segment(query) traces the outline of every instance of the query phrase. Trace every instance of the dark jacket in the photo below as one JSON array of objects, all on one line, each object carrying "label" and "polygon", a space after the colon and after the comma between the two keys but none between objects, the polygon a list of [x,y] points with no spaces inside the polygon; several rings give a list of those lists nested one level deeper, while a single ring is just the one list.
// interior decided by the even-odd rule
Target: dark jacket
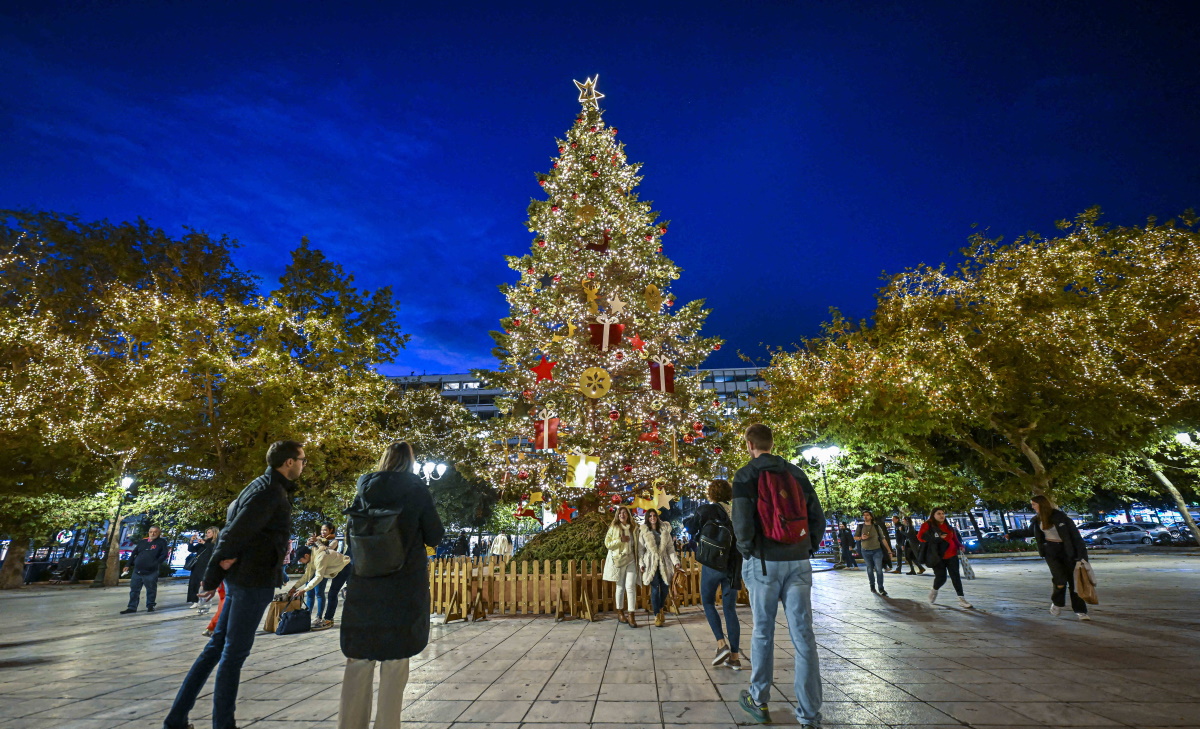
[{"label": "dark jacket", "polygon": [[900,524],[892,524],[895,528],[894,534],[894,538],[896,550],[899,554],[903,555],[903,553],[908,534],[902,521]]},{"label": "dark jacket", "polygon": [[[1067,558],[1072,564],[1076,561],[1088,559],[1086,544],[1073,520],[1063,511],[1056,509],[1051,513],[1051,521],[1062,540],[1063,547]],[[1030,528],[1022,530],[1009,530],[1009,538],[1026,538],[1033,535],[1037,544],[1039,555],[1046,558],[1045,543],[1045,533],[1042,527],[1040,518],[1035,517],[1030,524]]]},{"label": "dark jacket", "polygon": [[837,534],[839,546],[844,549],[854,550],[857,546],[852,534],[848,528],[849,527],[839,527]]},{"label": "dark jacket", "polygon": [[189,552],[195,553],[196,557],[190,569],[189,582],[187,596],[188,602],[196,602],[198,593],[215,545],[215,540],[204,539],[198,544],[188,544]]},{"label": "dark jacket", "polygon": [[426,485],[413,473],[396,471],[366,473],[359,478],[352,510],[403,509],[399,519],[399,527],[408,547],[404,568],[395,574],[369,578],[353,575],[348,582],[341,627],[341,649],[348,658],[375,660],[397,660],[417,655],[428,645],[430,626],[430,601],[426,547],[436,547],[443,539],[444,529]]},{"label": "dark jacket", "polygon": [[[732,482],[733,500],[732,517],[738,550],[746,557],[755,556],[765,561],[796,561],[808,559],[810,555],[818,549],[825,529],[825,516],[815,491],[803,470],[776,455],[767,453],[758,456],[737,471]],[[795,478],[805,495],[807,507],[809,540],[793,544],[775,542],[763,536],[758,520],[757,507],[759,475],[765,471],[779,472],[788,471]]]},{"label": "dark jacket", "polygon": [[160,566],[169,558],[169,543],[164,538],[160,537],[152,541],[144,539],[137,542],[129,558],[132,571],[142,575],[158,575]]},{"label": "dark jacket", "polygon": [[[731,516],[727,513],[725,507],[715,503],[707,503],[698,508],[695,517],[692,531],[694,535],[693,545],[706,524],[713,521],[726,524],[732,529]],[[736,590],[740,588],[740,576],[742,561],[742,556],[735,547],[730,552],[726,573],[733,579],[733,585]]]},{"label": "dark jacket", "polygon": [[[214,590],[224,579],[244,588],[281,587],[284,583],[282,564],[290,542],[291,526],[291,494],[295,489],[295,484],[284,477],[275,469],[269,467],[263,475],[253,480],[228,507],[226,526],[221,532],[204,575],[203,586],[208,590]],[[227,572],[220,567],[220,561],[238,559]]]}]

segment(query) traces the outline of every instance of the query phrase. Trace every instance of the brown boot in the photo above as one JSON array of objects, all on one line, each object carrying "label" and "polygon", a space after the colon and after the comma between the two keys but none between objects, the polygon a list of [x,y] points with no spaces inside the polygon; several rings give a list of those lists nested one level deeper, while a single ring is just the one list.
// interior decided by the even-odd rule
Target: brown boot
[{"label": "brown boot", "polygon": [[627,612],[626,615],[626,621],[628,625],[632,628],[637,628],[638,626],[636,622],[635,615],[633,612]]},{"label": "brown boot", "polygon": [[618,616],[619,622],[626,623],[626,612],[624,609],[618,608]]},{"label": "brown boot", "polygon": [[665,627],[665,612],[661,610],[656,614],[654,623],[655,627]]}]

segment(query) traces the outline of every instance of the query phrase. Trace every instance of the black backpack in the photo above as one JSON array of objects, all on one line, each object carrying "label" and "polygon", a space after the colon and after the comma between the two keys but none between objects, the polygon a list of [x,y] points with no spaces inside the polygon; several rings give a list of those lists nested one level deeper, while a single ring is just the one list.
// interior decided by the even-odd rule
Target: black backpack
[{"label": "black backpack", "polygon": [[404,509],[379,509],[369,508],[356,509],[352,506],[342,512],[348,517],[346,537],[353,555],[353,568],[355,577],[380,577],[396,573],[404,567],[407,555],[407,546],[400,531],[399,518]]},{"label": "black backpack", "polygon": [[722,572],[728,571],[730,562],[730,556],[734,541],[732,526],[724,509],[718,506],[719,518],[709,520],[701,527],[696,543],[696,558],[701,564]]}]

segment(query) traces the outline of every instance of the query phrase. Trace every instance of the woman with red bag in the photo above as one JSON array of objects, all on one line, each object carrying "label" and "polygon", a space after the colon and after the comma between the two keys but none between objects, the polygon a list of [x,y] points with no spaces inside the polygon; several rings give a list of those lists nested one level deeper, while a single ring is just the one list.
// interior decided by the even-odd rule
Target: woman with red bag
[{"label": "woman with red bag", "polygon": [[930,545],[931,558],[937,557],[930,566],[934,569],[935,579],[929,597],[929,602],[934,603],[941,588],[949,578],[957,594],[960,606],[969,609],[973,607],[965,598],[960,573],[959,555],[964,549],[962,540],[956,529],[946,520],[946,511],[941,508],[935,508],[917,534],[918,542]]}]

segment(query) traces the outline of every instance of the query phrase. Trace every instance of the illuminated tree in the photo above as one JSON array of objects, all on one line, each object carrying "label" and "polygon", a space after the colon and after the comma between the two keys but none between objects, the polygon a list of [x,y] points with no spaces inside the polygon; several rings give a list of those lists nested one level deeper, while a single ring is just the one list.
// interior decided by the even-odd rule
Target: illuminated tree
[{"label": "illuminated tree", "polygon": [[487,422],[490,445],[485,464],[494,482],[511,493],[542,490],[549,496],[573,499],[605,490],[623,493],[628,489],[658,487],[672,494],[691,492],[717,473],[719,456],[727,449],[722,438],[702,437],[720,425],[711,396],[702,391],[700,379],[692,372],[721,342],[698,334],[707,314],[699,300],[679,307],[670,287],[681,271],[662,251],[668,227],[636,193],[640,165],[629,163],[616,129],[604,123],[593,79],[580,84],[582,109],[561,141],[549,172],[536,175],[545,198],[531,201],[527,226],[535,235],[529,254],[507,257],[508,265],[520,275],[516,284],[501,286],[511,309],[501,332],[494,332],[499,369],[478,373],[488,384],[513,395],[496,400],[508,417]]}]

